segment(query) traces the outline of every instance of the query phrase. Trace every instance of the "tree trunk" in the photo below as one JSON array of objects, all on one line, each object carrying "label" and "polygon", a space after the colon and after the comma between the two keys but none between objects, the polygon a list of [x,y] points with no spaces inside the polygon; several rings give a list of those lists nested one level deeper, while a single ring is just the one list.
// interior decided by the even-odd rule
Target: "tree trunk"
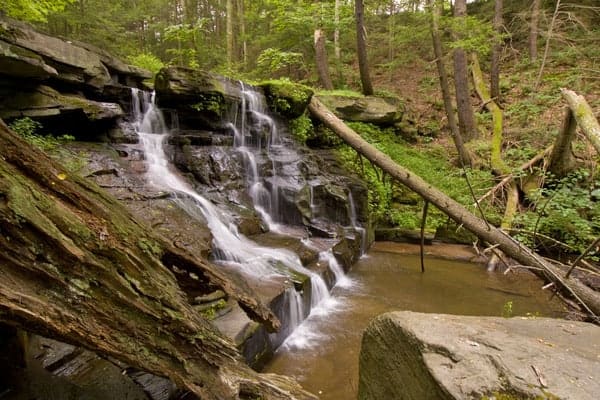
[{"label": "tree trunk", "polygon": [[233,65],[234,57],[234,36],[233,29],[234,13],[233,0],[227,0],[226,5],[226,37],[227,59],[227,67],[231,70]]},{"label": "tree trunk", "polygon": [[551,40],[556,19],[560,8],[561,0],[557,0],[554,12],[550,23],[548,29],[546,36],[546,41],[542,61],[536,80],[534,84],[534,91],[537,90],[542,78],[543,73],[547,59]]},{"label": "tree trunk", "polygon": [[477,55],[473,53],[472,58],[472,72],[475,88],[484,105],[492,115],[492,120],[493,130],[492,134],[491,157],[490,162],[493,172],[497,175],[504,175],[510,173],[510,168],[506,165],[502,159],[501,153],[503,137],[503,112],[491,97],[486,87],[480,67]]},{"label": "tree trunk", "polygon": [[242,43],[241,50],[241,59],[243,64],[244,70],[247,66],[247,47],[246,30],[245,17],[244,0],[238,0],[238,11],[239,31],[241,42]]},{"label": "tree trunk", "polygon": [[571,148],[571,144],[574,139],[576,134],[577,122],[570,108],[567,107],[565,111],[565,115],[562,128],[554,143],[552,152],[550,158],[548,169],[552,174],[558,178],[561,178],[565,176],[575,168],[575,162]]},{"label": "tree trunk", "polygon": [[314,32],[314,36],[315,56],[318,75],[321,86],[327,90],[331,90],[334,88],[329,72],[329,67],[327,58],[327,54],[325,44],[325,37],[324,33],[322,29],[316,29]]},{"label": "tree trunk", "polygon": [[446,114],[448,119],[448,123],[454,143],[458,153],[461,164],[468,167],[472,166],[472,160],[465,146],[456,121],[456,117],[453,106],[449,87],[447,73],[444,65],[442,45],[439,28],[439,22],[443,0],[430,0],[430,4],[432,13],[432,38],[434,51],[438,73]]},{"label": "tree trunk", "polygon": [[360,76],[362,87],[362,91],[364,95],[373,95],[374,93],[373,86],[371,82],[367,53],[366,34],[364,23],[364,9],[363,0],[355,0],[355,16],[356,22],[357,44],[357,54],[359,66]]},{"label": "tree trunk", "polygon": [[[474,113],[471,105],[468,74],[467,57],[465,50],[461,48],[456,48],[453,53],[454,63],[454,78],[458,118],[459,130],[464,141],[467,142],[476,138],[479,136],[477,130],[475,122]],[[464,22],[466,15],[466,0],[456,0],[454,7],[454,17],[458,19],[461,29],[466,30]],[[460,32],[460,34],[454,32],[455,38],[466,34],[466,32]]]},{"label": "tree trunk", "polygon": [[[504,215],[500,227],[504,232],[508,232],[511,230],[513,221],[518,209],[519,200],[517,184],[513,181],[507,186],[507,196]],[[487,264],[487,271],[494,271],[502,260],[503,254],[501,250],[495,249]]]},{"label": "tree trunk", "polygon": [[39,150],[33,148],[15,135],[0,121],[0,297],[0,321],[18,328],[86,348],[105,356],[110,356],[139,369],[170,378],[179,387],[188,389],[203,399],[235,399],[250,395],[272,399],[313,398],[287,378],[258,374],[246,366],[233,343],[224,337],[206,320],[192,308],[171,270],[175,268],[197,274],[199,292],[210,292],[220,287],[253,315],[275,323],[272,313],[225,277],[219,269],[174,246],[135,219],[116,201],[90,182],[69,173]]},{"label": "tree trunk", "polygon": [[336,63],[340,63],[341,59],[341,50],[339,40],[340,42],[340,0],[335,0],[334,11],[334,26],[335,24],[334,33],[334,51]]},{"label": "tree trunk", "polygon": [[493,24],[494,25],[494,29],[498,35],[498,41],[493,45],[492,52],[490,80],[490,86],[491,98],[496,102],[500,102],[500,87],[499,83],[500,79],[500,62],[502,50],[502,44],[499,38],[503,30],[503,0],[495,0],[495,8]]},{"label": "tree trunk", "polygon": [[545,278],[555,283],[558,287],[567,291],[574,296],[595,321],[600,313],[600,295],[574,278],[566,280],[561,278],[561,273],[559,269],[505,233],[472,214],[460,204],[412,172],[396,164],[391,158],[368,143],[340,120],[320,102],[314,95],[308,107],[312,115],[321,121],[348,144],[394,179],[400,182],[434,205],[455,221],[479,237],[482,241],[495,244],[508,255],[523,264],[538,268],[542,271]]},{"label": "tree trunk", "polygon": [[584,134],[594,147],[600,155],[600,125],[594,115],[593,111],[583,96],[577,94],[573,91],[563,88],[561,91],[563,97],[564,97],[572,111],[576,120]]},{"label": "tree trunk", "polygon": [[529,43],[529,56],[531,61],[537,61],[537,48],[538,30],[539,20],[540,6],[541,0],[533,0],[532,5],[530,24]]}]

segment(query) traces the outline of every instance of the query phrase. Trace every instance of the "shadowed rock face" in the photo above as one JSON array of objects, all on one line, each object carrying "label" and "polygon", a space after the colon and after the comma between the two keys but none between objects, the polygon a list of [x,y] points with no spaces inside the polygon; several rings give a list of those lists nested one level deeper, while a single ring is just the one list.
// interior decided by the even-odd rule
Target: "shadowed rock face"
[{"label": "shadowed rock face", "polygon": [[598,355],[600,351],[600,328],[591,324],[545,318],[526,319],[522,318],[473,317],[407,312],[392,312],[380,316],[371,322],[363,337],[360,359],[359,399],[480,399],[485,396],[505,394],[528,398],[596,399],[600,389],[598,378]]},{"label": "shadowed rock face", "polygon": [[[116,128],[116,123],[124,114],[123,110],[128,111],[130,100],[130,87],[146,88],[143,81],[152,77],[150,72],[128,65],[102,50],[87,44],[68,41],[38,32],[27,24],[0,17],[0,118],[9,122],[15,118],[29,117],[41,122],[47,133],[60,134],[68,133],[90,141],[103,132]],[[77,132],[86,132],[78,136]]]}]

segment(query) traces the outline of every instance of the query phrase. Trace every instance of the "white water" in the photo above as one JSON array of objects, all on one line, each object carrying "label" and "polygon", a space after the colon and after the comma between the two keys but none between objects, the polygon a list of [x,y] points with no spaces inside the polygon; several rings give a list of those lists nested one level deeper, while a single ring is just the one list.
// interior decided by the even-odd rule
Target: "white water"
[{"label": "white water", "polygon": [[[311,306],[310,315],[326,315],[339,306],[339,302],[331,297],[324,281],[319,275],[305,268],[296,254],[290,251],[260,246],[239,233],[237,229],[228,216],[222,212],[208,200],[193,190],[191,186],[178,175],[170,163],[164,149],[164,143],[169,133],[161,112],[155,104],[154,95],[132,89],[132,109],[134,125],[144,149],[147,167],[147,181],[157,189],[173,193],[180,206],[194,217],[200,211],[213,235],[212,247],[217,262],[257,278],[267,278],[274,275],[284,275],[285,271],[278,267],[279,262],[289,268],[309,276],[311,281]],[[238,144],[237,148],[244,156],[250,190],[256,198],[255,207],[272,226],[277,227],[267,210],[272,210],[273,206],[266,201],[277,201],[276,195],[269,195],[260,180],[254,154],[245,146],[246,138],[245,132],[247,125],[246,112],[242,112],[241,132],[232,124],[234,132],[234,141]],[[286,303],[289,308],[287,317],[288,327],[286,331],[291,332],[301,324],[304,314],[302,297],[291,287],[285,294]],[[244,95],[243,105],[250,104],[259,124],[272,125],[269,147],[276,145],[278,138],[273,120],[262,114],[261,108],[255,105],[257,96]],[[288,340],[293,347],[305,346],[315,333],[305,328],[294,331]],[[331,253],[332,259],[327,260],[331,268],[339,268],[336,277],[344,274]],[[192,207],[185,199],[193,199]]]},{"label": "white water", "polygon": [[361,247],[360,252],[361,256],[365,255],[366,251],[367,243],[367,236],[366,229],[359,224],[358,224],[355,205],[352,194],[349,190],[348,195],[348,200],[350,211],[350,219],[351,225],[354,229],[356,231],[360,234],[361,240]]}]

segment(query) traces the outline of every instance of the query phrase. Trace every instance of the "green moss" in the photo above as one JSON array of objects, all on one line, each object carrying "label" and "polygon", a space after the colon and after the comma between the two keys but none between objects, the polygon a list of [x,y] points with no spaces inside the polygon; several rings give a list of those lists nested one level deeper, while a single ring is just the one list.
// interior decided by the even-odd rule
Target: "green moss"
[{"label": "green moss", "polygon": [[210,307],[205,309],[200,312],[201,315],[208,320],[214,320],[217,316],[218,311],[222,310],[223,309],[227,306],[227,302],[223,299],[220,299],[210,306]]},{"label": "green moss", "polygon": [[146,238],[140,238],[137,243],[139,248],[148,255],[160,257],[163,253],[162,248],[156,241]]},{"label": "green moss", "polygon": [[288,80],[283,79],[281,80],[274,80],[263,82],[258,85],[263,88],[270,109],[287,118],[297,118],[303,115],[314,93],[312,89],[306,86],[292,82]]}]

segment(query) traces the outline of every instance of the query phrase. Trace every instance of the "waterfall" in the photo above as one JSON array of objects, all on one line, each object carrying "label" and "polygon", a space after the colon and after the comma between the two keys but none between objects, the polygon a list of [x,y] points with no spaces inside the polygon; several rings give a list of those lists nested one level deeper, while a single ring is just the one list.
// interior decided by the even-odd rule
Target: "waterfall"
[{"label": "waterfall", "polygon": [[350,216],[350,222],[353,229],[359,233],[361,238],[361,245],[360,252],[361,256],[365,254],[366,250],[367,242],[367,234],[366,229],[358,224],[355,205],[351,191],[348,191],[348,199]]},{"label": "waterfall", "polygon": [[[144,150],[147,167],[147,181],[153,186],[160,190],[171,192],[181,208],[193,216],[200,214],[205,219],[213,237],[212,247],[215,260],[218,264],[234,268],[242,273],[261,279],[276,275],[287,275],[281,265],[310,277],[311,285],[311,312],[326,312],[334,302],[321,276],[305,268],[296,254],[288,250],[268,248],[257,244],[238,232],[230,217],[197,192],[178,174],[165,153],[164,144],[169,132],[161,112],[155,103],[155,95],[132,89],[132,112],[133,124],[139,136]],[[261,135],[250,135],[266,127],[269,134],[265,144],[268,151],[280,145],[275,122],[262,109],[256,92],[244,89],[241,118],[233,120],[240,125],[233,123],[229,125],[233,131],[236,150],[243,155],[250,194],[254,201],[256,209],[274,226],[271,213],[278,208],[274,204],[277,200],[277,185],[272,184],[270,193],[260,178],[256,160],[263,142]],[[288,309],[286,333],[292,332],[301,322],[305,314],[300,295],[292,288],[288,288],[284,294],[286,306]],[[251,148],[246,146],[248,137],[255,147]],[[271,160],[274,170],[275,162]]]}]

